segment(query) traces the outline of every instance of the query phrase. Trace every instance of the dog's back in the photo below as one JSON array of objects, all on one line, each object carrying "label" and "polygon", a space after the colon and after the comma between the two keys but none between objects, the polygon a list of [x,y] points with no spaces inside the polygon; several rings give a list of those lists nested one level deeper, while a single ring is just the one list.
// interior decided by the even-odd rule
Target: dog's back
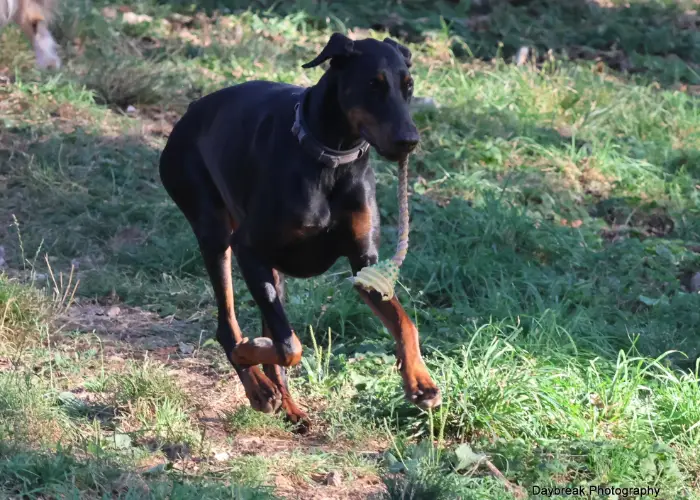
[{"label": "dog's back", "polygon": [[192,141],[192,137],[208,136],[213,143],[212,148],[218,154],[240,159],[242,163],[272,163],[272,159],[266,162],[260,156],[274,155],[274,145],[279,146],[280,141],[295,142],[290,132],[294,117],[294,106],[303,88],[282,83],[262,81],[250,81],[225,88],[203,97],[190,104],[187,111],[172,130],[167,150],[174,146],[179,150]]},{"label": "dog's back", "polygon": [[[218,186],[222,199],[232,213],[242,221],[259,184],[265,180],[284,183],[286,164],[284,160],[291,161],[294,154],[299,154],[291,129],[294,119],[294,106],[303,88],[281,83],[262,81],[250,81],[219,90],[192,102],[186,112],[173,128],[161,156],[159,169],[162,183],[175,200],[187,199],[192,182],[182,180],[192,174],[190,170],[194,168],[202,168]],[[236,159],[226,163],[226,170],[220,170],[221,158]],[[188,184],[187,192],[180,195],[172,191]],[[286,151],[286,157],[279,158],[280,151]]]}]

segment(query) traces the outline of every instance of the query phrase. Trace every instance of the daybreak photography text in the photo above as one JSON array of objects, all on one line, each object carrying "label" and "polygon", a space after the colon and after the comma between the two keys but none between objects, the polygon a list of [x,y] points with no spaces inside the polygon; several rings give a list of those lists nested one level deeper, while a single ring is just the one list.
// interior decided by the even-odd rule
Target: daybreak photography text
[{"label": "daybreak photography text", "polygon": [[622,487],[592,485],[588,486],[560,487],[541,487],[534,484],[531,489],[531,494],[546,497],[569,496],[580,496],[585,497],[617,495],[619,497],[631,497],[648,496],[656,498],[660,492],[660,488],[648,486]]}]

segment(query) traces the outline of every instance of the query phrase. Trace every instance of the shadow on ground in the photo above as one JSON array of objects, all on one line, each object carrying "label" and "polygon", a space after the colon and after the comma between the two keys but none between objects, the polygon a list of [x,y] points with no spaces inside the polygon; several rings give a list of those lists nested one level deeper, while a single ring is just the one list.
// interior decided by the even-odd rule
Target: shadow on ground
[{"label": "shadow on ground", "polygon": [[[682,350],[693,360],[700,354],[700,343],[686,334],[700,328],[699,295],[687,293],[687,273],[700,270],[697,254],[684,243],[698,237],[695,213],[672,213],[631,200],[584,196],[578,201],[589,216],[579,228],[560,224],[556,204],[544,210],[536,198],[519,199],[499,194],[499,179],[493,178],[496,189],[476,204],[460,199],[435,201],[430,195],[415,198],[410,257],[402,270],[407,285],[415,292],[413,306],[421,317],[422,333],[427,343],[447,348],[468,342],[465,332],[451,327],[495,319],[509,322],[557,342],[565,330],[579,347],[614,358],[618,349],[630,348],[632,337],[639,336],[636,346],[642,354],[656,356],[669,349]],[[0,193],[3,239],[10,268],[22,269],[22,259],[36,262],[44,251],[55,259],[53,267],[64,272],[77,263],[82,280],[81,295],[101,300],[124,301],[166,316],[176,314],[182,318],[211,321],[213,301],[190,228],[163,191],[157,175],[158,146],[142,136],[108,137],[80,128],[65,133],[36,130],[6,130],[4,137],[12,149],[0,150],[0,175],[6,180]],[[376,331],[377,323],[348,287],[329,305],[321,321],[315,321],[330,289],[337,289],[342,276],[324,276],[307,284],[296,282],[290,286],[290,316],[296,322],[342,331],[345,347],[350,351],[366,340],[367,331]],[[475,139],[519,136],[555,148],[571,147],[571,140],[554,130],[522,124],[505,112],[469,117]],[[257,332],[257,313],[244,286],[237,287],[240,320],[251,335]],[[379,197],[385,212],[385,249],[393,245],[391,227],[395,219],[393,186],[381,187]],[[556,191],[540,176],[541,192]],[[678,233],[680,219],[685,218],[686,234]],[[517,174],[510,182],[520,188]],[[543,317],[552,323],[543,328]],[[344,262],[336,266],[346,272]]]},{"label": "shadow on ground", "polygon": [[[528,47],[538,61],[545,61],[549,49],[559,57],[600,62],[615,70],[630,74],[645,74],[648,78],[668,84],[680,81],[696,84],[700,83],[697,71],[700,63],[699,34],[700,16],[694,11],[692,2],[607,2],[591,0],[497,0],[473,2],[464,1],[432,2],[422,0],[367,2],[316,2],[259,0],[251,3],[234,0],[207,0],[197,4],[197,8],[206,10],[225,9],[231,11],[252,10],[264,15],[290,15],[305,18],[316,26],[330,25],[334,29],[362,28],[386,31],[404,40],[419,42],[438,33],[453,37],[452,49],[457,57],[472,57],[489,60],[495,57],[513,58],[522,47]],[[185,10],[191,9],[190,3],[173,0],[164,0],[160,2]]]}]

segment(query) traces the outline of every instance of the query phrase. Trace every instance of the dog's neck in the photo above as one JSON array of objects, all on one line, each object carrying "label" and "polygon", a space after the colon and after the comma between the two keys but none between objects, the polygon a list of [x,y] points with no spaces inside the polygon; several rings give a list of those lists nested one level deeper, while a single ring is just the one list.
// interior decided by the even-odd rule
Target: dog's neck
[{"label": "dog's neck", "polygon": [[338,102],[338,87],[337,76],[333,70],[329,70],[322,77],[317,84],[310,88],[308,96],[308,106],[306,110],[305,119],[313,137],[327,147],[336,150],[349,150],[362,142],[362,138],[353,132],[346,116]]}]

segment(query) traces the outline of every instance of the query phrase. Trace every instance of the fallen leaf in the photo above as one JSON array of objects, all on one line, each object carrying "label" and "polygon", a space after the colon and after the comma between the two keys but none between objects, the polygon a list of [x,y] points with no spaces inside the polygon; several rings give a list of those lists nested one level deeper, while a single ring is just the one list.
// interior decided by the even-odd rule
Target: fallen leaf
[{"label": "fallen leaf", "polygon": [[182,343],[184,342],[179,342],[179,349],[182,354],[189,355],[193,353],[194,351],[194,346],[190,344]]},{"label": "fallen leaf", "polygon": [[476,466],[486,458],[485,455],[479,453],[475,453],[469,445],[464,443],[457,447],[455,451],[458,461],[457,465],[455,466],[455,470],[458,471],[471,467]]},{"label": "fallen leaf", "polygon": [[115,433],[112,438],[108,440],[109,445],[110,445],[117,449],[123,449],[130,448],[132,444],[132,440],[128,434],[120,433]]},{"label": "fallen leaf", "polygon": [[657,299],[649,297],[643,295],[639,295],[638,300],[644,304],[651,307],[660,304],[668,304],[668,298],[664,296],[661,297]]},{"label": "fallen leaf", "polygon": [[164,462],[159,464],[158,464],[148,469],[143,472],[144,475],[156,475],[161,473],[165,471],[166,469],[166,465],[168,465]]},{"label": "fallen leaf", "polygon": [[331,486],[339,487],[342,483],[342,477],[340,473],[336,471],[330,471],[326,476],[324,480],[324,484]]}]

